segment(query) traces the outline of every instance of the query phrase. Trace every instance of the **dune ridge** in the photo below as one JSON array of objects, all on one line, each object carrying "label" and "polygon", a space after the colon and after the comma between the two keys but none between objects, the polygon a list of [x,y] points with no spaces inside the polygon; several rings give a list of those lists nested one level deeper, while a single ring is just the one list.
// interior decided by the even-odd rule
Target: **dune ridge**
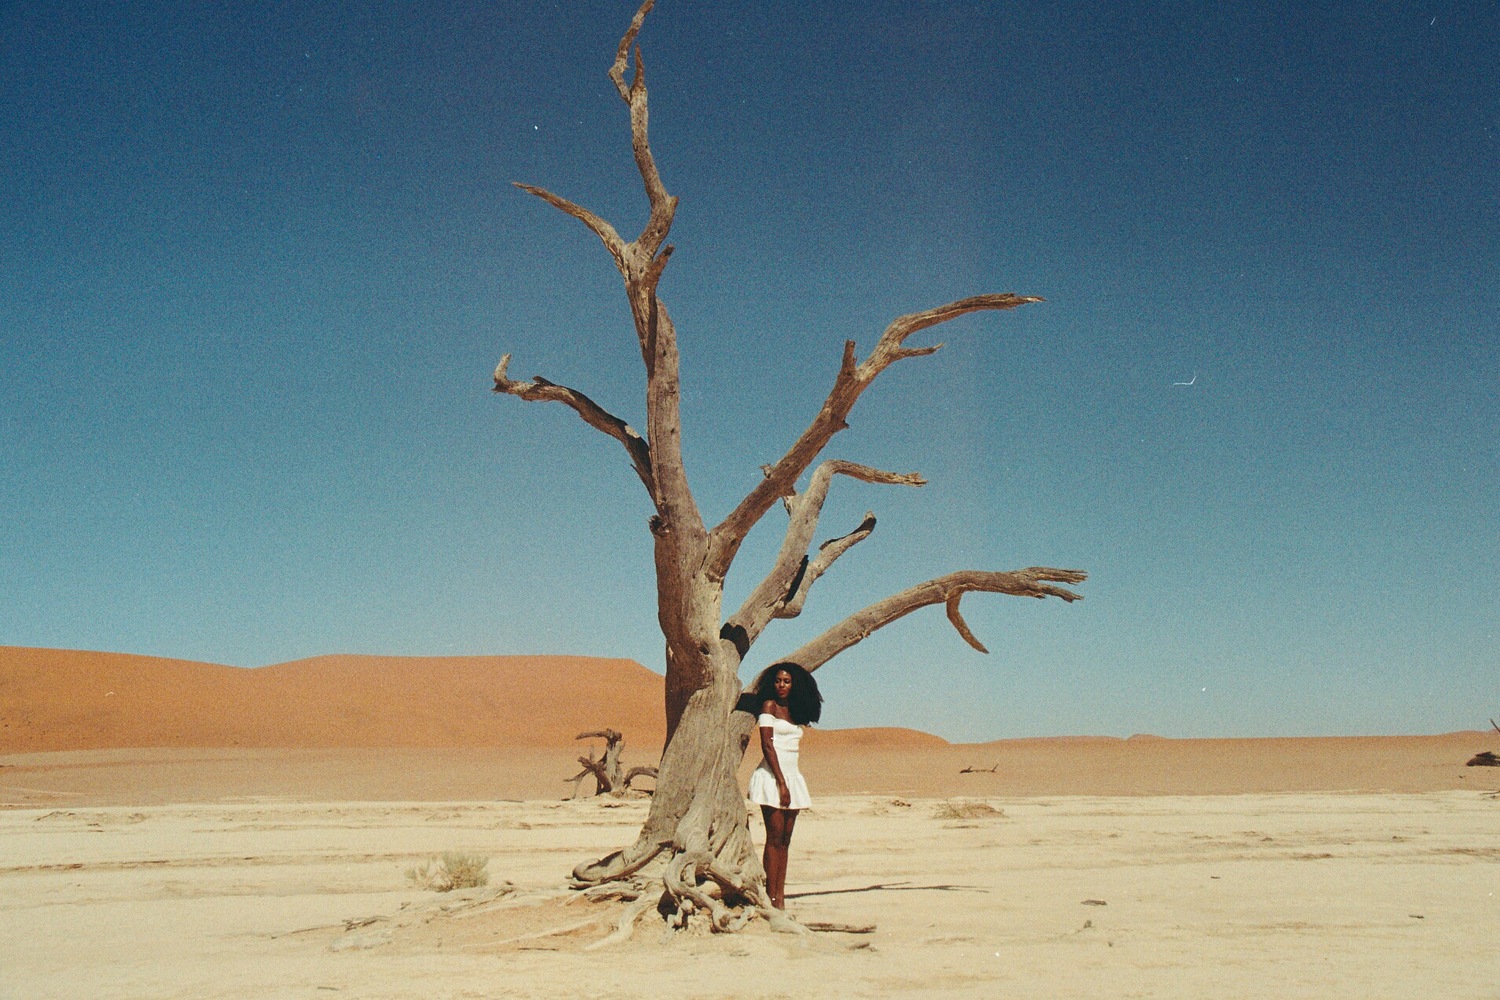
[{"label": "dune ridge", "polygon": [[379,747],[539,747],[571,745],[580,729],[617,727],[638,747],[663,742],[662,678],[632,660],[563,656],[407,657],[356,655],[322,656],[253,669],[129,654],[0,646],[0,753],[159,747],[332,748]]},{"label": "dune ridge", "polygon": [[[569,656],[414,657],[346,654],[320,656],[255,668],[120,653],[0,646],[0,753],[153,748],[258,748],[262,749],[572,747],[579,732],[609,727],[622,731],[638,752],[659,752],[664,740],[663,679],[633,660]],[[819,730],[809,736],[813,745],[852,750],[947,747],[947,740],[912,728]]]},{"label": "dune ridge", "polygon": [[[628,764],[657,760],[664,740],[662,678],[632,660],[561,656],[404,657],[359,655],[322,656],[254,669],[115,653],[0,647],[0,755],[10,784],[106,797],[126,765],[139,792],[148,786],[166,799],[224,784],[282,795],[307,784],[337,795],[425,798],[436,794],[550,798],[577,767],[578,732],[611,727],[625,733]],[[1473,731],[1429,736],[1281,737],[1217,739],[1069,736],[954,744],[928,733],[901,728],[822,729],[809,730],[803,764],[810,781],[822,792],[912,795],[1151,795],[1344,790],[1420,791],[1488,787],[1495,774],[1463,766],[1472,754],[1495,745],[1495,734]],[[5,801],[32,801],[34,793],[13,788]],[[746,773],[760,760],[753,748],[741,766]]]}]

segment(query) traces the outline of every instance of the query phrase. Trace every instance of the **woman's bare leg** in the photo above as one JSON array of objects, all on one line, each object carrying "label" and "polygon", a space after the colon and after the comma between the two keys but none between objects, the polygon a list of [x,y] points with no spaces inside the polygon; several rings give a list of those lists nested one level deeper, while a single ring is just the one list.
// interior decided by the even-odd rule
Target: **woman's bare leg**
[{"label": "woman's bare leg", "polygon": [[762,810],[766,833],[766,840],[763,852],[763,863],[767,878],[767,891],[772,906],[777,909],[785,909],[784,893],[789,847],[797,816],[797,810],[784,810],[762,805]]},{"label": "woman's bare leg", "polygon": [[778,853],[775,843],[777,839],[772,835],[773,824],[778,822],[773,818],[776,810],[767,806],[761,806],[765,831],[765,839],[762,858],[766,879],[766,891],[773,908],[778,904],[775,888]]}]

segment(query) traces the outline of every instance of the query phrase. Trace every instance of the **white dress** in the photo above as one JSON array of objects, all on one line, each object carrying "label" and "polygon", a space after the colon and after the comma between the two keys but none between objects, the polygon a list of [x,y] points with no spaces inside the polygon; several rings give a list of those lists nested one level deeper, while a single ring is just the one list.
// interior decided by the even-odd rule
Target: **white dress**
[{"label": "white dress", "polygon": [[[803,728],[770,714],[761,714],[758,721],[759,728],[772,728],[772,743],[783,776],[790,794],[790,803],[786,808],[793,810],[805,809],[812,805],[806,782],[798,769],[798,754]],[[749,778],[748,799],[758,805],[782,808],[775,776],[766,761],[762,761]]]}]

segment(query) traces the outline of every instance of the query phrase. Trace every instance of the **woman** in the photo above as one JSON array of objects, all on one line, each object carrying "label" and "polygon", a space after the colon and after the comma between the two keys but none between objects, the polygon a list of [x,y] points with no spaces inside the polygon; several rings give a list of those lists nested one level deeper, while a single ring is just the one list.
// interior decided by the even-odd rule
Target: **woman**
[{"label": "woman", "polygon": [[756,698],[760,703],[759,730],[763,760],[749,778],[749,800],[761,806],[766,832],[763,860],[771,905],[777,909],[785,909],[784,895],[788,850],[798,812],[811,805],[808,789],[797,765],[802,726],[819,721],[822,699],[812,675],[795,663],[783,662],[768,667],[756,681]]}]

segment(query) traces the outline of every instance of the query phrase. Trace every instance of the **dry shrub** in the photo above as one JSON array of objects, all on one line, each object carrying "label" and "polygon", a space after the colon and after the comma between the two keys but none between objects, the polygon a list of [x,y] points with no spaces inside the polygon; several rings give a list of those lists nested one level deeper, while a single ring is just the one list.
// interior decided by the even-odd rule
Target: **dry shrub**
[{"label": "dry shrub", "polygon": [[1003,810],[999,810],[983,802],[961,801],[946,801],[937,805],[934,814],[935,819],[953,820],[1000,817],[1004,815]]},{"label": "dry shrub", "polygon": [[487,886],[489,882],[489,875],[487,871],[488,858],[457,852],[444,852],[440,857],[428,860],[408,869],[405,874],[408,880],[419,888],[442,892]]}]

